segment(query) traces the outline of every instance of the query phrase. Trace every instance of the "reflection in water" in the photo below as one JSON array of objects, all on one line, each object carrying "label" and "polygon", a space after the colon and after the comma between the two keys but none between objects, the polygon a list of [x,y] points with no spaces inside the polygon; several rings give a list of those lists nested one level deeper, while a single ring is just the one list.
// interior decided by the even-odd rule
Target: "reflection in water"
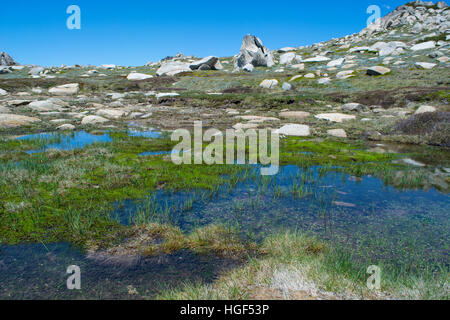
[{"label": "reflection in water", "polygon": [[[184,251],[171,255],[166,255],[145,259],[141,259],[130,265],[117,265],[103,264],[93,259],[89,259],[78,250],[64,243],[47,245],[39,244],[32,245],[0,246],[0,299],[135,299],[152,298],[164,288],[175,288],[181,285],[188,279],[194,282],[209,283],[215,280],[220,273],[236,266],[236,262],[208,256],[200,256]],[[81,290],[68,290],[66,284],[69,276],[66,272],[71,265],[79,266],[81,270]]]},{"label": "reflection in water", "polygon": [[[45,145],[40,149],[27,151],[28,154],[39,153],[51,149],[66,150],[81,149],[89,145],[96,143],[107,143],[112,141],[112,139],[108,133],[89,133],[85,131],[78,131],[70,134],[52,133],[43,133],[27,135],[17,138],[19,140],[28,140],[35,139],[42,140]],[[147,131],[131,130],[128,131],[128,136],[150,138],[159,138],[161,134],[155,130]],[[46,140],[50,141],[45,144]]]},{"label": "reflection in water", "polygon": [[[270,234],[289,230],[310,233],[329,241],[334,245],[346,248],[361,265],[380,265],[387,269],[419,273],[425,268],[443,268],[447,271],[449,266],[448,245],[450,241],[449,233],[450,195],[433,190],[397,190],[370,176],[358,178],[339,173],[326,173],[319,167],[306,169],[293,166],[284,166],[278,175],[271,177],[259,176],[259,167],[253,167],[244,173],[245,179],[235,184],[226,184],[217,190],[170,193],[157,191],[146,199],[116,203],[113,217],[124,224],[133,224],[143,217],[149,222],[171,223],[188,232],[200,226],[223,223],[238,228],[243,238],[258,241]],[[198,256],[186,251],[146,259],[135,257],[127,263],[115,264],[105,264],[101,257],[87,257],[76,249],[65,244],[0,246],[0,299],[29,299],[33,298],[52,299],[110,299],[154,297],[164,286],[178,287],[184,281],[212,282],[221,271],[234,267],[236,263],[214,257]],[[82,271],[82,290],[73,292],[66,289],[66,270],[69,265],[79,265]]]},{"label": "reflection in water", "polygon": [[107,134],[94,134],[83,131],[79,131],[71,134],[49,133],[44,133],[29,135],[22,137],[18,138],[18,140],[40,139],[45,140],[51,141],[40,149],[27,151],[30,154],[44,152],[50,149],[67,150],[80,149],[94,143],[104,143],[112,141],[111,137]]},{"label": "reflection in water", "polygon": [[416,190],[400,190],[384,185],[382,181],[373,177],[365,177],[358,179],[341,173],[328,173],[322,177],[319,167],[311,169],[302,169],[295,166],[285,166],[275,177],[262,177],[257,174],[233,187],[226,185],[217,191],[207,191],[168,193],[160,191],[141,201],[126,201],[116,205],[115,215],[122,224],[129,224],[138,219],[145,213],[147,220],[173,224],[188,232],[202,225],[223,223],[239,228],[244,236],[260,242],[268,234],[287,230],[307,232],[350,248],[358,259],[374,259],[397,266],[407,263],[413,268],[419,268],[418,263],[449,264],[447,247],[450,242],[449,226],[450,218],[450,199],[448,194],[444,194],[432,189],[428,191]]}]

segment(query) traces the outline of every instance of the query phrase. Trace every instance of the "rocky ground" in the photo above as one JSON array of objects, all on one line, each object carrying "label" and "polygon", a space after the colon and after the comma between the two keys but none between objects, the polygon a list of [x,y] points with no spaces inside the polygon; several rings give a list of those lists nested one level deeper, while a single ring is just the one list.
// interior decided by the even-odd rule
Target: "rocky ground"
[{"label": "rocky ground", "polygon": [[95,129],[130,126],[153,127],[166,130],[192,126],[194,120],[202,120],[205,126],[219,128],[262,128],[279,129],[287,135],[383,140],[450,146],[448,114],[449,86],[449,7],[441,2],[434,4],[421,1],[404,5],[382,19],[378,27],[370,26],[359,33],[306,47],[289,47],[271,51],[263,45],[260,39],[250,35],[245,37],[239,54],[234,57],[208,57],[201,59],[180,54],[140,67],[128,67],[109,65],[97,66],[66,66],[45,68],[31,65],[19,66],[5,53],[1,53],[0,88],[0,128],[4,134],[17,134],[40,131],[75,130],[89,127]]},{"label": "rocky ground", "polygon": [[[370,174],[383,178],[385,183],[400,187],[432,187],[445,192],[449,187],[448,150],[450,143],[450,61],[450,8],[443,2],[436,3],[417,1],[402,6],[359,33],[305,47],[288,47],[270,51],[259,38],[251,35],[244,36],[240,51],[233,57],[196,57],[180,54],[138,67],[109,65],[44,67],[18,64],[7,53],[0,53],[0,142],[4,149],[0,151],[4,175],[1,182],[6,200],[0,200],[0,208],[11,215],[0,215],[0,241],[10,244],[45,240],[74,242],[93,250],[107,249],[120,235],[131,239],[128,250],[145,247],[147,254],[176,251],[181,248],[202,252],[239,252],[248,250],[238,242],[225,246],[219,235],[228,235],[220,228],[184,235],[178,230],[164,229],[131,232],[104,218],[99,211],[111,211],[110,202],[143,198],[149,190],[203,188],[218,188],[224,175],[243,178],[237,168],[215,166],[177,167],[162,157],[139,157],[142,152],[168,150],[173,147],[167,140],[139,139],[120,133],[129,128],[154,128],[162,132],[192,127],[195,121],[203,121],[205,128],[230,129],[268,128],[285,136],[304,137],[301,141],[285,139],[281,154],[281,164],[326,165],[329,170],[339,165],[345,168],[344,172],[358,176]],[[262,248],[266,259],[227,275],[213,287],[197,288],[168,293],[163,298],[268,298],[335,299],[354,298],[354,291],[340,295],[316,289],[315,283],[326,282],[329,276],[321,267],[327,254],[321,244],[289,234],[282,249],[276,246],[285,238],[277,238]],[[109,131],[114,139],[109,145],[94,145],[81,150],[49,150],[42,155],[29,156],[24,152],[39,147],[39,141],[15,143],[14,137],[31,133],[82,131],[94,132]],[[391,153],[409,152],[405,144],[430,145],[434,147],[414,146],[424,158],[392,161]],[[314,283],[298,277],[305,264],[313,267],[308,272]],[[169,241],[148,248],[148,242],[166,234]],[[351,288],[346,277],[333,280],[341,286]],[[425,168],[425,164],[437,160],[441,169]],[[411,174],[407,165],[427,174]],[[291,252],[304,252],[308,253],[292,259]],[[233,296],[232,292],[247,292],[247,296]],[[363,293],[366,298],[389,298]],[[272,286],[266,287],[267,279],[272,279]],[[425,297],[408,293],[408,297]],[[102,239],[104,233],[113,239]],[[106,250],[101,254],[114,255]]]}]

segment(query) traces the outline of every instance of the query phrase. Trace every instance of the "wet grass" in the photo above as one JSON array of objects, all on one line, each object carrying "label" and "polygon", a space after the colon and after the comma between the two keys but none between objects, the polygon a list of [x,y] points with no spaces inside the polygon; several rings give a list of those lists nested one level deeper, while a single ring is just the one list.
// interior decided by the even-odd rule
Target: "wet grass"
[{"label": "wet grass", "polygon": [[[149,193],[159,190],[170,192],[185,190],[207,190],[211,194],[200,196],[206,198],[211,197],[219,192],[219,187],[227,184],[231,190],[236,184],[249,178],[250,173],[245,166],[233,165],[188,165],[178,166],[172,163],[169,155],[141,157],[141,153],[151,151],[170,151],[175,144],[168,139],[149,139],[128,136],[125,132],[109,133],[113,141],[109,143],[96,143],[83,149],[63,151],[56,150],[30,155],[24,154],[25,150],[42,146],[45,142],[39,139],[27,140],[1,140],[3,150],[0,164],[2,192],[1,209],[6,214],[0,215],[1,241],[5,243],[16,243],[26,241],[68,241],[83,242],[92,237],[100,237],[105,230],[120,228],[120,224],[108,215],[111,210],[111,203],[123,200],[145,198]],[[383,179],[388,184],[393,184],[405,188],[418,188],[424,185],[424,175],[408,173],[413,169],[405,165],[391,163],[395,156],[388,154],[381,154],[365,151],[360,144],[349,144],[333,141],[310,141],[299,139],[289,139],[282,142],[280,158],[282,164],[293,164],[302,167],[321,165],[323,173],[330,172],[345,172],[356,176],[375,175]],[[165,217],[170,208],[146,210],[146,215],[139,218],[147,223],[153,216]],[[300,197],[309,191],[295,185],[290,192]],[[183,211],[189,211],[192,207],[194,199],[189,199],[181,205]],[[286,191],[276,189],[275,197],[282,196]],[[394,174],[402,171],[401,176]]]},{"label": "wet grass", "polygon": [[[306,246],[305,242],[312,241],[294,257],[286,255],[288,250],[283,248],[281,253],[273,247],[284,238],[261,239],[252,229],[245,230],[242,222],[251,214],[263,210],[269,196],[275,201],[286,198],[297,200],[309,199],[318,205],[317,215],[322,215],[327,229],[328,200],[335,199],[315,186],[320,177],[337,171],[361,177],[373,174],[384,179],[385,183],[404,188],[420,188],[426,181],[426,173],[408,166],[391,162],[400,155],[374,153],[366,150],[363,144],[358,142],[347,143],[333,140],[286,139],[282,141],[280,157],[282,165],[296,165],[306,170],[290,178],[292,183],[287,186],[281,185],[272,177],[261,177],[247,166],[237,165],[173,165],[169,155],[140,156],[144,152],[171,151],[175,144],[166,138],[150,139],[129,136],[126,132],[109,132],[113,142],[93,144],[82,149],[63,151],[55,150],[29,155],[23,151],[43,145],[44,140],[2,140],[3,151],[1,160],[0,241],[4,244],[31,242],[49,243],[63,241],[79,244],[86,249],[95,250],[113,255],[119,252],[151,256],[189,250],[196,253],[238,257],[251,260],[245,268],[234,271],[208,288],[188,283],[184,291],[168,292],[160,297],[184,297],[193,298],[205,295],[227,299],[250,297],[256,293],[250,290],[249,280],[259,284],[259,276],[266,285],[276,270],[289,266],[299,271],[306,262],[317,266],[316,279],[325,292],[338,292],[338,287],[350,289],[342,294],[343,298],[358,294],[371,298],[379,296],[363,290],[364,270],[348,262],[361,259],[362,254],[356,258],[343,253],[345,248],[335,252],[325,244],[303,238],[298,234],[284,235],[286,246]],[[233,224],[216,224],[194,225],[186,232],[178,227],[180,218],[190,217],[197,204],[215,202],[220,193],[232,192],[238,184],[256,182],[256,196],[238,200],[232,203]],[[415,290],[424,298],[440,297],[435,286],[436,278],[446,274],[445,270],[411,280],[417,273],[395,273],[397,269],[390,270],[386,267],[389,276],[386,291],[397,290],[401,286],[414,297]],[[113,204],[130,199],[147,199],[126,225],[113,215]],[[169,195],[181,191],[193,191],[180,203],[163,203],[150,194],[165,193]],[[259,268],[264,272],[246,281],[242,276]],[[319,178],[306,169],[320,165]],[[231,288],[228,277],[236,277]],[[425,283],[422,289],[415,289],[418,283]],[[276,215],[275,220],[284,219]]]},{"label": "wet grass", "polygon": [[381,266],[381,290],[368,290],[367,285],[367,265],[358,263],[352,258],[351,252],[342,248],[337,248],[312,236],[293,232],[288,232],[269,236],[260,247],[261,257],[251,258],[245,267],[239,268],[222,275],[215,283],[206,285],[197,283],[188,282],[180,289],[167,289],[157,297],[163,300],[191,300],[214,299],[230,300],[241,299],[375,299],[448,299],[448,270],[438,275],[430,272],[417,277],[392,275]]}]

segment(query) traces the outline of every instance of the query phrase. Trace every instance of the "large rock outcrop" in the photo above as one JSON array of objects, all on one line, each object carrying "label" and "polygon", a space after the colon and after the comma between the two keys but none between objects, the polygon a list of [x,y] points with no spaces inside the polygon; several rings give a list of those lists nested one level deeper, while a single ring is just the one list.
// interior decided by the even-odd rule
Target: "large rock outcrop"
[{"label": "large rock outcrop", "polygon": [[262,66],[265,67],[272,67],[274,64],[272,52],[267,48],[263,44],[261,40],[257,37],[252,35],[246,35],[243,39],[242,44],[239,55],[235,59],[235,69],[242,69],[247,65],[251,65],[254,67]]},{"label": "large rock outcrop", "polygon": [[445,2],[441,1],[435,4],[431,1],[422,1],[418,0],[398,7],[393,11],[379,20],[379,23],[374,23],[369,26],[360,33],[361,36],[370,35],[376,32],[387,31],[393,28],[409,25],[413,28],[413,32],[418,33],[422,31],[423,29],[437,31],[443,33],[450,28],[450,24],[449,20],[450,16],[450,10],[446,10],[448,6]]},{"label": "large rock outcrop", "polygon": [[190,69],[195,70],[219,70],[223,69],[223,67],[220,62],[218,57],[213,56],[209,56],[207,57],[202,59],[198,61],[196,61],[191,64],[190,65]]},{"label": "large rock outcrop", "polygon": [[159,76],[165,76],[163,75],[169,76],[173,76],[180,73],[187,72],[191,72],[190,64],[188,63],[181,62],[177,61],[168,61],[170,62],[166,62],[162,63],[161,67],[157,70],[156,75]]},{"label": "large rock outcrop", "polygon": [[11,56],[4,52],[0,52],[0,66],[11,66],[18,65]]}]

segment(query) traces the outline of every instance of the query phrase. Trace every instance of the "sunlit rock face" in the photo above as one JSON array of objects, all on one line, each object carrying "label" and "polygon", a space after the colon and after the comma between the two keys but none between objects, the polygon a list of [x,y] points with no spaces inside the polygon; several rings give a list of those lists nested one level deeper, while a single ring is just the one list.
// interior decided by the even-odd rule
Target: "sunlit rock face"
[{"label": "sunlit rock face", "polygon": [[274,64],[272,52],[268,48],[264,46],[262,42],[258,37],[251,35],[246,35],[243,39],[242,44],[239,55],[235,58],[235,68],[240,69],[249,64],[255,67],[260,67],[258,66],[267,67],[272,67]]}]

